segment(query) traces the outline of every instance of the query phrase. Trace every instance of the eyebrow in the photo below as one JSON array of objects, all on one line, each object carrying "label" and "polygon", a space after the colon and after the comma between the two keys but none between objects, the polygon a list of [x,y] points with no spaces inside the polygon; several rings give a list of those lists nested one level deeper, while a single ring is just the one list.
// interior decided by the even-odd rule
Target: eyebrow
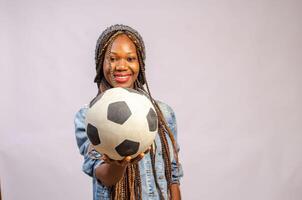
[{"label": "eyebrow", "polygon": [[[129,52],[126,54],[135,54],[137,52]],[[110,53],[114,54],[118,54],[119,53],[113,52],[111,51]]]}]

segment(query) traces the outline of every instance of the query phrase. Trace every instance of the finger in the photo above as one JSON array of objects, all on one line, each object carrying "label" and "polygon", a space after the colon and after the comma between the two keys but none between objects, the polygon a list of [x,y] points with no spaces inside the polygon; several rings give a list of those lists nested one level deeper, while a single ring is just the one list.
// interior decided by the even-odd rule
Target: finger
[{"label": "finger", "polygon": [[110,158],[105,154],[102,156],[102,158],[104,161],[105,162],[109,164],[115,163],[113,162],[115,161]]},{"label": "finger", "polygon": [[109,160],[109,158],[105,153],[104,155],[103,153],[102,158]]},{"label": "finger", "polygon": [[108,158],[104,157],[101,159],[106,163],[111,163],[111,162]]},{"label": "finger", "polygon": [[107,161],[108,159],[108,158],[104,153],[101,157],[102,160]]},{"label": "finger", "polygon": [[130,163],[131,159],[131,156],[126,156],[124,159],[119,162],[122,166],[124,166]]},{"label": "finger", "polygon": [[137,163],[138,162],[144,157],[145,153],[142,153],[140,154],[135,158],[130,162],[132,163]]},{"label": "finger", "polygon": [[151,147],[152,146],[148,147],[148,149],[144,152],[145,154],[149,153],[150,149],[151,151]]},{"label": "finger", "polygon": [[143,157],[144,157],[145,153],[142,153],[138,155],[140,161]]}]

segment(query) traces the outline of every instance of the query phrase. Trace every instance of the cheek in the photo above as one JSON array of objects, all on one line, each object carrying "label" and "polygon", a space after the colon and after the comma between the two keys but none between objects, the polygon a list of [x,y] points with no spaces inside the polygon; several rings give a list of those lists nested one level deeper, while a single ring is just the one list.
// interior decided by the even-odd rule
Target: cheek
[{"label": "cheek", "polygon": [[103,66],[103,73],[106,74],[110,74],[111,68],[111,67],[108,61],[106,60],[105,59]]},{"label": "cheek", "polygon": [[140,63],[135,63],[132,68],[133,72],[136,74],[138,74],[140,69],[139,64]]},{"label": "cheek", "polygon": [[104,62],[103,67],[103,72],[104,76],[107,81],[111,81],[109,80],[110,78],[111,71],[110,66],[106,63],[108,62]]}]

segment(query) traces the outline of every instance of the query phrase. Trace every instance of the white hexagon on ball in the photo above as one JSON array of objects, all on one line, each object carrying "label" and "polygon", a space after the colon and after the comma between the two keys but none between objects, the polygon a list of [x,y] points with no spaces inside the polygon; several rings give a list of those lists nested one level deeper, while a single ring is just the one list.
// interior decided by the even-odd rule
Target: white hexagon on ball
[{"label": "white hexagon on ball", "polygon": [[111,159],[120,160],[127,156],[135,157],[139,154],[147,150],[147,149],[154,141],[157,131],[158,126],[157,115],[151,101],[144,95],[135,90],[126,88],[114,88],[107,90],[96,98],[91,104],[86,116],[86,131],[89,139],[96,151],[108,155]]}]

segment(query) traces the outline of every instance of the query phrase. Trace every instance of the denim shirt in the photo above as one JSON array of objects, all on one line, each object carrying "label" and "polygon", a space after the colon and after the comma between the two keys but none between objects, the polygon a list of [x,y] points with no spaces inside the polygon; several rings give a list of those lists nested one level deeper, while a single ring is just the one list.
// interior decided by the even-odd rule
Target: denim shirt
[{"label": "denim shirt", "polygon": [[[93,200],[109,200],[111,188],[103,185],[96,177],[95,173],[95,169],[105,161],[96,158],[101,158],[101,154],[95,151],[89,151],[90,147],[90,142],[86,134],[85,125],[85,119],[88,108],[88,105],[86,105],[77,112],[74,120],[75,126],[75,132],[77,144],[79,148],[80,154],[84,156],[84,161],[82,169],[85,173],[93,178]],[[141,179],[142,193],[142,198],[150,200],[156,200],[160,199],[156,187],[152,170],[152,166],[150,154],[151,153],[147,153],[139,163],[139,167]],[[166,200],[167,198],[167,191],[168,191],[166,178],[165,177],[165,169],[160,139],[157,133],[155,140],[155,144],[156,148],[155,153],[155,166],[157,174],[157,179],[160,188]],[[176,120],[175,115],[173,111],[166,103],[158,102],[159,105],[167,122],[169,127],[173,133],[176,141],[177,137],[177,133]],[[171,140],[167,137],[168,142],[170,150],[170,156],[172,168],[172,183],[179,183],[179,179],[184,175],[180,163],[177,167],[176,161],[173,154],[173,149]],[[179,151],[179,146],[177,143],[177,151]]]}]

